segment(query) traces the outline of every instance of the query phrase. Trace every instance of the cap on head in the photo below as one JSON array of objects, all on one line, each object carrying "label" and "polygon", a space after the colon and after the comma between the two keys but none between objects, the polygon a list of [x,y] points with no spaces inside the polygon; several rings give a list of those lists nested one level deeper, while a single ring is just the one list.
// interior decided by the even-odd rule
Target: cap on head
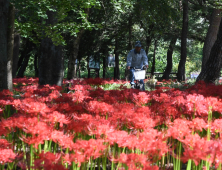
[{"label": "cap on head", "polygon": [[135,46],[136,47],[141,47],[142,46],[140,41],[136,41]]}]

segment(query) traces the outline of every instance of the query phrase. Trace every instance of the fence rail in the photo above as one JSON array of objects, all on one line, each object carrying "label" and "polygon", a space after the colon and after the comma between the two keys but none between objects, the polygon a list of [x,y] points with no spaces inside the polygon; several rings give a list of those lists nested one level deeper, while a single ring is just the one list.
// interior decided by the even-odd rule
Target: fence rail
[{"label": "fence rail", "polygon": [[[161,78],[162,77],[164,73],[160,72],[154,72],[154,74],[157,78]],[[178,77],[175,75],[178,73],[170,73],[170,77],[174,78]],[[147,72],[146,75],[147,78],[151,78],[151,72]]]}]

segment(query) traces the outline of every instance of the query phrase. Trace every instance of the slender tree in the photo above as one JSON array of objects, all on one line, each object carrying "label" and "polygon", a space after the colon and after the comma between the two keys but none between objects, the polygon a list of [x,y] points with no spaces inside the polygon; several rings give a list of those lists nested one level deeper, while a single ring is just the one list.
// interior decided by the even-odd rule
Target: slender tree
[{"label": "slender tree", "polygon": [[14,40],[13,55],[13,62],[12,73],[12,77],[15,78],[16,76],[18,65],[19,55],[20,41],[20,35],[17,33],[16,32],[14,36]]},{"label": "slender tree", "polygon": [[217,37],[217,39],[214,44],[211,50],[211,52],[209,58],[206,63],[205,66],[199,75],[197,79],[197,81],[203,80],[204,81],[208,83],[213,83],[220,77],[221,73],[220,73],[222,65],[222,21],[221,21]]},{"label": "slender tree", "polygon": [[[68,69],[67,79],[70,80],[77,77],[77,65],[74,63],[76,63],[76,59],[78,59],[79,47],[81,39],[85,31],[85,28],[81,28],[79,32],[78,32],[76,37],[73,37],[73,51],[69,58]],[[87,17],[84,19],[87,19],[89,14],[90,10],[91,9],[87,8],[85,9],[85,13]]]},{"label": "slender tree", "polygon": [[187,42],[188,26],[188,0],[183,0],[183,25],[181,37],[181,57],[178,68],[177,79],[180,81],[185,81],[185,65],[187,57]]},{"label": "slender tree", "polygon": [[[15,13],[15,9],[13,5],[11,4],[9,4],[8,17],[8,21],[7,38],[7,82],[12,82],[12,73],[13,59],[13,55],[14,39],[14,29]],[[8,83],[8,89],[12,91],[13,88],[13,84],[12,83]]]},{"label": "slender tree", "polygon": [[8,70],[7,66],[8,60],[7,39],[8,18],[9,4],[9,0],[0,0],[0,37],[0,91],[4,89],[9,89],[12,85],[12,80],[8,79]]},{"label": "slender tree", "polygon": [[206,63],[209,58],[211,50],[217,38],[217,34],[218,32],[221,19],[221,14],[220,16],[221,10],[219,9],[214,8],[210,18],[210,25],[208,29],[207,35],[205,39],[203,50],[202,68],[202,71]]},{"label": "slender tree", "polygon": [[[62,52],[62,48],[61,45],[54,45],[51,38],[45,37],[41,42],[41,52],[39,60],[39,84],[42,85],[48,84],[52,85],[56,85],[61,86],[63,81],[64,73],[64,63],[63,65],[64,60]],[[48,25],[51,25],[56,24],[57,20],[55,17],[56,15],[56,13],[52,11],[47,11],[47,15],[48,17],[47,21],[46,21]]]},{"label": "slender tree", "polygon": [[162,77],[162,79],[164,79],[168,80],[170,77],[169,78],[172,69],[173,63],[173,59],[172,61],[173,55],[174,47],[176,43],[177,39],[176,35],[175,37],[174,37],[171,39],[169,47],[167,53],[167,64],[166,68]]},{"label": "slender tree", "polygon": [[115,62],[114,75],[114,79],[120,79],[120,75],[119,64],[119,45],[117,37],[115,40],[115,52],[114,50],[115,56]]},{"label": "slender tree", "polygon": [[36,46],[35,45],[35,44],[28,39],[23,39],[23,48],[24,48],[21,53],[21,57],[19,58],[19,62],[18,62],[19,64],[17,73],[17,77],[24,77],[24,74],[29,62],[31,55],[31,53]]},{"label": "slender tree", "polygon": [[156,56],[157,44],[157,40],[155,40],[154,43],[154,49],[153,58],[151,72],[151,74],[153,77],[155,70]]}]

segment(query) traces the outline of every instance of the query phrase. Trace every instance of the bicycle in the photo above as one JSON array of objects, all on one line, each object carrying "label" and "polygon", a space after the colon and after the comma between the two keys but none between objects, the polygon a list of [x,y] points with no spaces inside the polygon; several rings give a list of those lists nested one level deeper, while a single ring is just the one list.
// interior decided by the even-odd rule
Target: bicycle
[{"label": "bicycle", "polygon": [[142,69],[135,69],[134,67],[134,71],[135,70],[133,74],[134,74],[134,77],[136,82],[134,86],[135,89],[138,89],[142,91],[145,89],[145,86],[144,88],[143,90],[143,84],[144,86],[146,85],[144,83],[142,84],[141,85],[140,80],[144,80],[145,78],[146,72],[146,68],[147,70],[146,66],[142,66]]}]

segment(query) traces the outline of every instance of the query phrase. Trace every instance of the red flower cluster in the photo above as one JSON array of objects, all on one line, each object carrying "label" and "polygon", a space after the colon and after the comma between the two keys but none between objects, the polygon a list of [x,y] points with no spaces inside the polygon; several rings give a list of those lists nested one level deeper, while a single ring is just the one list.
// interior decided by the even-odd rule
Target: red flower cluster
[{"label": "red flower cluster", "polygon": [[[222,90],[221,86],[206,85],[201,83],[183,91],[176,89],[164,87],[151,92],[146,91],[144,92],[134,89],[119,88],[121,90],[112,90],[106,91],[99,87],[95,88],[93,87],[114,83],[114,81],[95,79],[65,81],[69,84],[70,93],[64,93],[63,87],[51,86],[37,86],[37,79],[15,79],[15,82],[19,87],[15,89],[21,94],[19,99],[13,99],[13,94],[8,91],[4,91],[0,93],[0,112],[1,116],[0,127],[0,163],[3,164],[16,160],[17,164],[25,167],[29,167],[27,155],[32,145],[34,148],[34,156],[31,166],[38,169],[66,169],[74,164],[77,166],[86,166],[98,163],[100,159],[106,158],[106,161],[113,161],[119,169],[126,167],[133,170],[137,169],[152,170],[159,169],[155,162],[160,161],[164,155],[171,155],[171,157],[180,159],[184,162],[191,160],[197,165],[203,160],[209,162],[210,166],[219,166],[222,161],[222,147],[221,143],[222,121],[221,115],[222,109]],[[178,149],[181,144],[181,155],[178,155]],[[115,81],[115,83],[124,84],[125,82]],[[22,154],[22,158],[15,155]],[[13,147],[9,144],[12,143]]]}]

